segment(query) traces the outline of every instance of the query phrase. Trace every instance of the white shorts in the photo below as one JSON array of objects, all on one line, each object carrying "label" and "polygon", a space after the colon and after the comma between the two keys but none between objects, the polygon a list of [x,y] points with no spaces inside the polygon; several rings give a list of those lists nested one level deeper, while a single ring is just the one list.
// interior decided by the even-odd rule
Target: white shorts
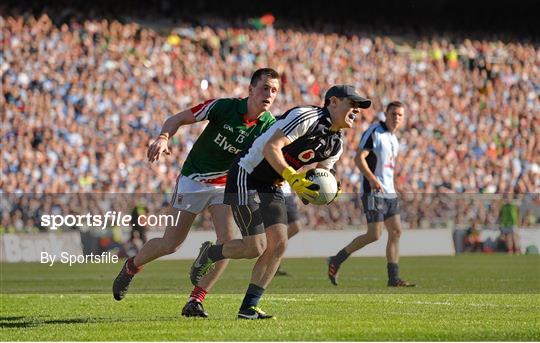
[{"label": "white shorts", "polygon": [[171,201],[171,206],[177,209],[197,214],[201,212],[209,206],[219,204],[223,204],[225,186],[202,183],[191,179],[185,176],[179,175]]}]

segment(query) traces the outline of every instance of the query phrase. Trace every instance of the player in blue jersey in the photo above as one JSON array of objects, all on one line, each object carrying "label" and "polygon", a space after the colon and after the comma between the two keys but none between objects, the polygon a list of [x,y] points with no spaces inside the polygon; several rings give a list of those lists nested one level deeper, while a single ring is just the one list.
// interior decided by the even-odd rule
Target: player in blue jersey
[{"label": "player in blue jersey", "polygon": [[360,235],[334,256],[328,257],[328,276],[333,285],[337,285],[338,271],[342,263],[354,252],[369,244],[378,240],[382,233],[384,225],[388,231],[388,240],[386,249],[388,277],[388,287],[411,287],[415,285],[400,278],[398,265],[399,257],[399,242],[401,231],[399,201],[394,185],[394,172],[399,146],[396,134],[404,119],[405,111],[405,105],[397,100],[388,104],[385,113],[386,119],[371,126],[363,133],[356,155],[355,162],[362,173],[362,201],[368,225],[367,233]]}]

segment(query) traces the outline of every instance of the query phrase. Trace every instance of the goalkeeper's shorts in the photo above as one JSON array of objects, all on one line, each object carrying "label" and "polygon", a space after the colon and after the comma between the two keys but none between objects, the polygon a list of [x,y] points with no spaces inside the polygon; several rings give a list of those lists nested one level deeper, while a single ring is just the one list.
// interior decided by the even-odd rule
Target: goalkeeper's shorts
[{"label": "goalkeeper's shorts", "polygon": [[287,211],[282,190],[277,185],[265,185],[259,184],[250,178],[248,173],[237,165],[229,170],[225,192],[224,204],[230,204],[235,221],[240,229],[243,237],[250,236],[264,233],[265,229],[276,224],[287,224]]}]

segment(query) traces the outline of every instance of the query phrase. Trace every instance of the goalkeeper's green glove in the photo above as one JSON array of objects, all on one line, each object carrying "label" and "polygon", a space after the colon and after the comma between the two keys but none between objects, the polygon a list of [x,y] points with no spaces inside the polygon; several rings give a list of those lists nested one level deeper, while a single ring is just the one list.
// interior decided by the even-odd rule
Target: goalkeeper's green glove
[{"label": "goalkeeper's green glove", "polygon": [[282,175],[283,179],[287,181],[291,187],[301,198],[306,200],[318,198],[320,192],[317,192],[319,186],[310,181],[306,179],[306,173],[302,172],[298,173],[295,169],[289,166],[283,170]]}]

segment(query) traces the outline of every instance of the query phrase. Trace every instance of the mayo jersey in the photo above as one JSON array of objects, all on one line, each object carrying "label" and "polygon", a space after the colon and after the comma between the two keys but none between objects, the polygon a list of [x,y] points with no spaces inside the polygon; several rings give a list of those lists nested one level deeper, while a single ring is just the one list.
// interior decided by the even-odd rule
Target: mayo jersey
[{"label": "mayo jersey", "polygon": [[257,120],[250,122],[245,119],[247,111],[247,99],[223,98],[207,101],[192,108],[192,113],[197,121],[208,120],[208,124],[194,144],[183,165],[181,175],[185,176],[197,181],[219,185],[225,185],[227,172],[238,154],[269,128],[276,121],[270,112],[264,112]]},{"label": "mayo jersey", "polygon": [[[369,150],[369,154],[366,159],[369,168],[382,185],[385,193],[384,197],[393,198],[397,196],[394,186],[394,170],[399,148],[399,143],[395,135],[390,132],[384,122],[379,122],[369,127],[362,135],[359,148],[363,150]],[[366,194],[371,192],[371,187],[367,179],[362,175],[361,179],[362,187],[362,194]]]}]

